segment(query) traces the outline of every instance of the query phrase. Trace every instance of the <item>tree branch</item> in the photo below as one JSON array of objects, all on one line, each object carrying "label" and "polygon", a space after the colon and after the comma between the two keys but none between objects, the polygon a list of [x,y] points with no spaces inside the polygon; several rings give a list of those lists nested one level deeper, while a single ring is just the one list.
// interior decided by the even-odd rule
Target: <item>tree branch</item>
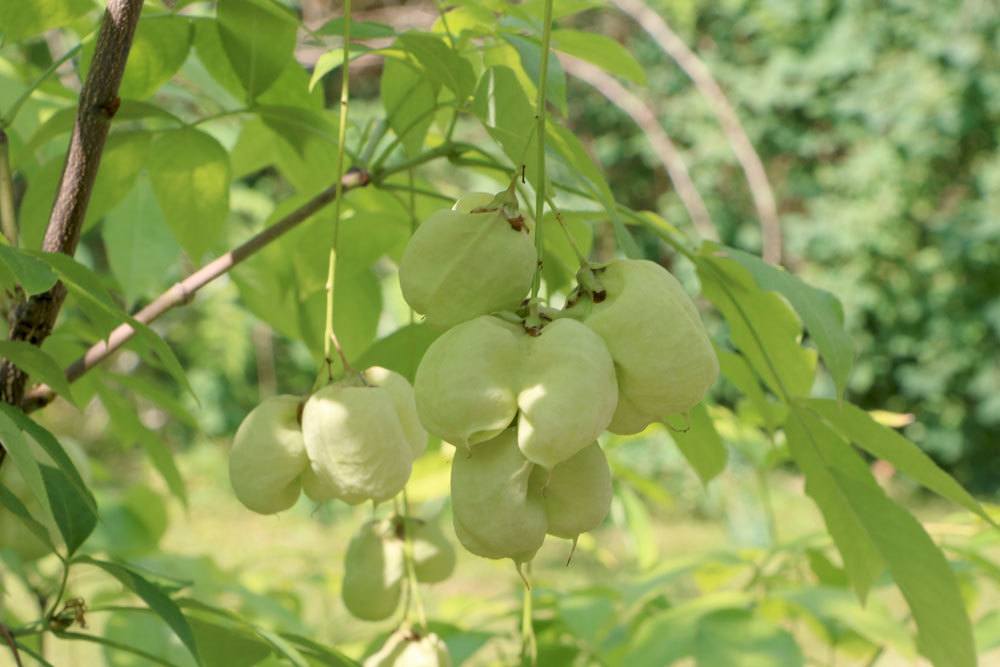
[{"label": "tree branch", "polygon": [[653,109],[643,100],[627,89],[613,77],[594,65],[563,54],[557,54],[565,71],[590,85],[632,118],[643,132],[667,173],[695,228],[701,237],[718,241],[719,237],[703,199],[692,180],[686,165],[678,149],[660,124]]},{"label": "tree branch", "polygon": [[[292,229],[335,200],[336,196],[336,183],[324,190],[307,202],[239,246],[205,265],[164,292],[134,315],[135,320],[148,325],[173,308],[188,303],[196,292]],[[72,382],[103,361],[132,338],[136,332],[127,322],[117,327],[104,339],[93,345],[85,354],[70,365],[65,372],[67,380]],[[22,407],[27,413],[43,407],[52,401],[56,395],[52,388],[43,384],[32,389],[23,399]],[[343,192],[367,185],[371,180],[367,172],[355,170],[345,174],[341,181]]]},{"label": "tree branch", "polygon": [[[67,156],[43,243],[42,250],[73,255],[77,245],[111,121],[120,103],[118,91],[143,4],[142,0],[108,0],[89,72],[80,94],[79,106]],[[39,345],[50,333],[66,295],[65,285],[58,283],[47,292],[33,296],[16,308],[11,315],[9,338]],[[27,375],[7,359],[0,366],[0,399],[12,405],[21,404]],[[6,451],[0,446],[0,464]]]},{"label": "tree branch", "polygon": [[662,50],[674,60],[693,82],[699,91],[709,102],[722,127],[724,133],[745,174],[760,221],[762,233],[762,255],[765,260],[779,265],[782,258],[782,234],[774,194],[762,162],[745,131],[732,105],[704,62],[689,48],[661,17],[641,0],[611,0],[618,8],[633,18],[658,44]]}]

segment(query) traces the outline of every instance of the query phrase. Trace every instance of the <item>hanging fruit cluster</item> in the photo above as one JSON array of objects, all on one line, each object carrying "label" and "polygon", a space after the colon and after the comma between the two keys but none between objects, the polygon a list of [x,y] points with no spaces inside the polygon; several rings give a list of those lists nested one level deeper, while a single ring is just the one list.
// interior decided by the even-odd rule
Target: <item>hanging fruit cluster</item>
[{"label": "hanging fruit cluster", "polygon": [[[540,266],[533,225],[520,214],[513,185],[497,195],[471,193],[426,220],[414,233],[400,261],[399,278],[405,300],[433,326],[447,330],[426,350],[412,385],[394,371],[373,367],[322,387],[304,401],[291,395],[265,399],[239,426],[230,455],[230,478],[237,497],[250,510],[268,515],[292,507],[303,492],[313,501],[384,502],[403,492],[414,461],[425,449],[429,433],[458,448],[451,470],[451,505],[455,534],[468,552],[491,559],[509,558],[519,565],[532,559],[548,535],[573,540],[602,524],[612,501],[612,474],[597,438],[605,431],[626,435],[695,406],[716,379],[719,365],[696,309],[676,279],[661,266],[645,260],[616,260],[598,267],[583,263],[565,309],[555,311],[526,296],[538,280]],[[396,514],[364,523],[347,548],[342,586],[344,606],[357,618],[376,621],[396,613],[407,584],[442,582],[454,570],[455,553],[436,524]],[[450,661],[439,637],[408,627],[396,631],[366,665],[447,665]]]}]

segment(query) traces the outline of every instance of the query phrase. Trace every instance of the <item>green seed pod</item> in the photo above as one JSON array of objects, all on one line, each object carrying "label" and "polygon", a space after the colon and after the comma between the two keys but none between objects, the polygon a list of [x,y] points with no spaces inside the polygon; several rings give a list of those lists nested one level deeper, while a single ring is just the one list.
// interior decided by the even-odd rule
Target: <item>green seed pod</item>
[{"label": "green seed pod", "polygon": [[522,328],[494,317],[483,316],[452,328],[436,340],[427,350],[416,372],[414,387],[419,418],[428,431],[461,449],[493,439],[507,428],[518,414],[516,392]]},{"label": "green seed pod", "polygon": [[365,660],[364,667],[450,667],[452,663],[446,645],[436,634],[432,633],[422,636],[410,630],[401,629],[393,633],[379,651]]},{"label": "green seed pod", "polygon": [[518,422],[518,445],[526,458],[549,469],[567,459],[594,441],[609,424],[618,401],[618,393],[613,362],[602,340],[586,327],[571,319],[559,319],[545,326],[537,337],[525,336],[522,340],[524,350],[518,397],[520,416]]},{"label": "green seed pod", "polygon": [[437,583],[445,580],[450,577],[455,568],[456,556],[454,549],[437,523],[432,521],[424,521],[411,518],[406,520],[405,527],[412,546],[415,572],[418,581],[425,583]]},{"label": "green seed pod", "polygon": [[569,539],[576,539],[579,534],[595,529],[602,523],[609,512],[612,498],[612,487],[611,472],[605,456],[598,444],[594,442],[573,456],[554,467],[550,474],[542,468],[535,469],[532,482],[542,497],[548,523],[548,534]]},{"label": "green seed pod", "polygon": [[393,371],[380,367],[371,367],[363,372],[367,383],[385,389],[391,397],[404,432],[411,448],[413,459],[419,458],[426,450],[428,435],[421,424],[418,416],[413,388],[405,377]]},{"label": "green seed pod", "polygon": [[527,226],[516,212],[516,203],[494,201],[493,197],[484,203],[480,192],[459,200],[455,209],[438,211],[418,227],[405,249],[399,265],[400,286],[407,302],[435,326],[450,327],[483,314],[516,308],[530,288],[537,260],[533,238]]},{"label": "green seed pod", "polygon": [[362,526],[360,530],[352,539],[346,552],[342,588],[342,598],[349,612],[359,619],[373,621],[386,619],[394,613],[400,601],[404,568],[403,543],[387,532],[391,529],[385,521],[370,521]]},{"label": "green seed pod", "polygon": [[572,319],[560,319],[545,326],[537,336],[528,335],[523,326],[485,315],[449,330],[431,345],[418,368],[415,383],[418,412],[426,429],[462,449],[492,439],[516,420],[518,443],[528,460],[550,468],[594,441],[609,423],[617,405],[617,387],[612,360],[602,340],[587,327]]},{"label": "green seed pod", "polygon": [[[307,400],[302,414],[302,431],[310,464],[303,481],[307,496],[318,501],[337,497],[353,505],[368,500],[380,502],[391,498],[401,491],[410,475],[414,451],[418,449],[418,437],[408,415],[396,405],[401,393],[396,380],[378,376],[389,371],[369,369],[365,372],[368,384],[361,384],[359,379],[353,378],[322,388]],[[379,380],[388,385],[378,387]]]},{"label": "green seed pod", "polygon": [[476,555],[494,559],[511,558],[518,562],[530,559],[543,543],[547,527],[544,507],[540,497],[529,488],[533,464],[522,456],[517,446],[515,430],[509,429],[491,441],[478,445],[467,455],[459,450],[453,462],[451,477],[451,494],[454,524],[456,535],[465,548]]},{"label": "green seed pod", "polygon": [[621,434],[635,433],[668,415],[687,411],[699,403],[718,376],[718,361],[695,306],[678,281],[665,269],[656,263],[644,260],[616,260],[597,272],[606,292],[606,298],[599,303],[589,304],[589,311],[583,321],[603,339],[615,363],[619,390],[619,404],[608,430]]},{"label": "green seed pod", "polygon": [[[21,520],[3,507],[0,511],[0,549],[10,549],[23,561],[34,561],[52,552],[47,545],[25,526]],[[15,464],[8,460],[0,471],[0,485],[20,500],[30,515],[44,525],[53,544],[58,545],[62,543],[61,533],[51,514],[34,495]],[[75,442],[62,439],[61,443],[86,484],[91,482],[90,466],[86,454]],[[30,435],[24,434],[36,460],[45,465],[55,465],[54,461]]]},{"label": "green seed pod", "polygon": [[300,496],[302,474],[309,465],[298,417],[302,401],[296,396],[282,395],[266,399],[246,416],[235,434],[229,457],[229,472],[231,484],[238,499],[250,510],[262,514],[271,514],[288,509],[294,505]]}]

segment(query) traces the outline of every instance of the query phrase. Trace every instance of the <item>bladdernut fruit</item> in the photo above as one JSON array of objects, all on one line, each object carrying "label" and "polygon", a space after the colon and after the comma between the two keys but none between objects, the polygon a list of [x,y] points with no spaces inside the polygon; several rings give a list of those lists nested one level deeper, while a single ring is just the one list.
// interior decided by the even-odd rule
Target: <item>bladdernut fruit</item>
[{"label": "bladdernut fruit", "polygon": [[400,601],[404,568],[403,543],[386,533],[391,529],[385,521],[369,521],[361,527],[349,544],[345,557],[344,574],[342,584],[342,599],[349,612],[359,619],[371,621],[383,620],[394,613]]},{"label": "bladdernut fruit", "polygon": [[235,435],[229,457],[229,474],[232,487],[239,501],[249,509],[260,514],[271,514],[291,508],[299,498],[303,473],[309,464],[298,418],[303,400],[294,396],[282,395],[265,399],[244,418]]},{"label": "bladdernut fruit", "polygon": [[543,543],[548,525],[541,497],[531,489],[530,481],[534,465],[524,457],[517,446],[515,431],[511,428],[490,441],[477,446],[469,453],[457,452],[451,470],[451,492],[453,523],[458,540],[473,554],[492,559],[510,558],[518,562],[530,560]]},{"label": "bladdernut fruit", "polygon": [[619,389],[618,405],[608,430],[620,434],[633,434],[669,415],[687,411],[700,402],[717,377],[719,369],[716,355],[695,306],[681,285],[666,269],[650,260],[615,260],[596,273],[607,295],[600,303],[585,298],[571,309],[581,313],[583,322],[603,339],[614,361]]},{"label": "bladdernut fruit", "polygon": [[548,524],[547,534],[568,539],[575,539],[582,533],[593,530],[600,526],[610,510],[612,498],[612,484],[611,473],[606,457],[598,444],[595,442],[553,468],[550,473],[541,468],[535,470],[532,481],[542,498]]},{"label": "bladdernut fruit", "polygon": [[400,286],[405,299],[416,312],[423,314],[432,325],[445,328],[487,313],[516,308],[530,288],[537,261],[533,237],[526,223],[517,211],[516,195],[509,191],[494,197],[480,193],[468,195],[459,200],[453,209],[438,211],[419,226],[404,250],[399,267]]},{"label": "bladdernut fruit", "polygon": [[512,424],[516,429],[517,442],[525,458],[549,469],[594,441],[609,423],[619,400],[613,362],[601,338],[585,326],[573,319],[560,319],[545,325],[537,335],[530,335],[522,325],[487,315],[453,327],[429,347],[417,370],[414,386],[419,417],[427,430],[465,451],[493,438]]},{"label": "bladdernut fruit", "polygon": [[309,497],[317,501],[336,498],[354,505],[369,500],[380,502],[391,498],[401,491],[409,477],[414,457],[425,449],[427,435],[419,423],[411,388],[405,378],[389,370],[374,367],[364,371],[364,381],[355,377],[324,387],[308,399],[303,410],[302,421],[303,438],[310,465],[304,476],[304,489]]},{"label": "bladdernut fruit", "polygon": [[404,529],[411,543],[413,556],[414,568],[417,580],[423,583],[438,583],[450,577],[455,568],[456,560],[455,551],[451,543],[445,536],[437,522],[420,520],[415,518],[407,518],[404,524]]}]

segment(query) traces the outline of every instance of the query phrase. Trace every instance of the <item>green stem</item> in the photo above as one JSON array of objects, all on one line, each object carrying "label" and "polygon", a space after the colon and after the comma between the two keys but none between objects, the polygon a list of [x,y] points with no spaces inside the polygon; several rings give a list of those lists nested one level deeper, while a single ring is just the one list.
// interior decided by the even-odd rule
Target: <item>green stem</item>
[{"label": "green stem", "polygon": [[59,67],[70,59],[80,51],[83,45],[94,37],[95,33],[91,33],[83,38],[80,42],[56,60],[26,89],[21,93],[11,106],[7,112],[0,120],[0,128],[5,128],[10,126],[14,121],[21,107],[34,93]]},{"label": "green stem", "polygon": [[67,586],[70,567],[70,561],[63,561],[63,569],[59,588],[48,611],[44,614],[42,619],[43,623],[47,623],[49,619],[53,617],[64,595]]},{"label": "green stem", "polygon": [[188,123],[189,128],[202,124],[230,116],[253,112],[252,109],[245,107],[235,109],[223,110],[200,118]]},{"label": "green stem", "polygon": [[545,0],[544,11],[540,69],[536,103],[537,176],[535,206],[535,240],[539,263],[532,286],[532,300],[537,299],[541,278],[541,265],[543,254],[542,220],[546,198],[545,187],[545,150],[547,73],[550,50],[553,4],[553,0]]},{"label": "green stem", "polygon": [[433,107],[420,114],[409,123],[404,129],[400,131],[386,147],[380,153],[375,159],[370,168],[370,171],[378,171],[404,139],[417,125],[439,111],[446,104],[435,104]]},{"label": "green stem", "polygon": [[523,591],[522,602],[522,621],[521,625],[522,641],[522,664],[534,667],[537,663],[537,642],[534,630],[533,619],[533,592],[530,584],[531,562],[523,564],[524,570],[521,574],[526,583]]},{"label": "green stem", "polygon": [[[379,188],[385,190],[393,192],[405,192],[452,203],[454,202],[454,198],[444,194],[430,190],[397,183],[380,182]],[[399,203],[403,204],[401,198]]]},{"label": "green stem", "polygon": [[333,380],[333,364],[331,354],[331,346],[335,348],[346,372],[350,372],[350,366],[335,333],[333,324],[334,286],[343,189],[342,180],[344,172],[344,160],[349,103],[349,54],[351,19],[351,0],[345,0],[343,9],[344,17],[342,83],[341,88],[337,154],[336,188],[333,233],[333,237],[329,255],[326,288],[326,311],[324,341],[324,361],[328,380]]},{"label": "green stem", "polygon": [[765,512],[769,537],[772,547],[777,546],[779,539],[777,518],[772,496],[765,470],[755,466],[755,475],[758,486],[761,502]]},{"label": "green stem", "polygon": [[13,181],[9,158],[9,141],[6,132],[0,127],[0,230],[10,245],[16,246],[18,232],[14,199]]},{"label": "green stem", "polygon": [[427,624],[425,612],[419,590],[419,585],[416,574],[412,537],[410,533],[411,529],[410,520],[410,508],[405,487],[402,492],[403,512],[404,558],[407,573],[408,585],[410,592],[410,596],[415,608],[419,625],[422,630],[426,632]]}]

